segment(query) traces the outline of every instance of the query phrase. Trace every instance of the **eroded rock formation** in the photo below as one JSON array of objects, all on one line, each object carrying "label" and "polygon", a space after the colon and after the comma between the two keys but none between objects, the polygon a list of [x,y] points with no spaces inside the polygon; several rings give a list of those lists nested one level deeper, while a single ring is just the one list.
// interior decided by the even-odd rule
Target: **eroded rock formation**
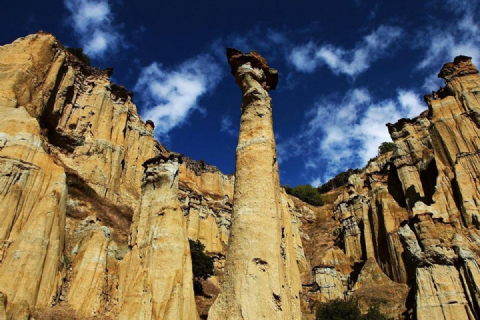
[{"label": "eroded rock formation", "polygon": [[[219,294],[209,319],[312,319],[316,302],[337,298],[357,298],[365,311],[374,302],[391,318],[475,319],[480,317],[480,190],[480,138],[480,77],[470,58],[461,56],[444,66],[439,74],[445,81],[445,87],[425,97],[428,109],[415,119],[403,119],[388,126],[396,150],[378,157],[361,170],[350,170],[328,185],[327,205],[314,208],[280,190],[268,91],[276,87],[277,74],[258,53],[243,54],[231,49],[228,56],[232,71],[242,91],[242,124],[237,152],[237,177],[221,173],[217,168],[170,152],[153,138],[154,123],[140,119],[130,91],[109,81],[112,70],[101,70],[83,65],[49,34],[39,33],[0,47],[0,253],[0,319],[49,318],[54,315],[74,319],[103,318],[198,319],[195,303],[203,319]],[[215,261],[215,275],[202,283],[207,294],[194,296],[188,238],[201,241]]]},{"label": "eroded rock formation", "polygon": [[275,140],[273,132],[272,105],[268,91],[276,87],[278,79],[277,71],[268,67],[267,62],[256,52],[244,54],[235,49],[227,49],[227,58],[237,82],[242,92],[241,121],[238,146],[236,152],[236,166],[232,221],[230,240],[226,255],[225,278],[222,284],[222,291],[209,312],[209,319],[301,319],[299,294],[301,290],[299,273],[295,255],[290,214],[282,204],[280,192]]},{"label": "eroded rock formation", "polygon": [[[189,251],[184,218],[178,199],[178,173],[172,180],[171,189],[159,187],[160,195],[152,195],[148,184],[142,184],[148,171],[143,165],[151,158],[167,153],[166,149],[153,138],[153,122],[144,123],[138,115],[130,93],[125,88],[111,83],[108,78],[111,73],[86,66],[65,50],[52,35],[40,33],[23,38],[0,48],[0,115],[0,192],[1,196],[0,215],[2,220],[0,224],[0,290],[5,296],[4,303],[9,318],[18,319],[36,309],[42,310],[53,305],[73,309],[80,318],[108,315],[123,318],[122,308],[126,303],[124,297],[129,296],[128,302],[137,306],[132,312],[151,316],[147,319],[175,318],[196,319],[197,315],[195,308]],[[139,278],[124,276],[124,270],[139,259],[146,272],[145,283],[138,285]],[[161,286],[165,296],[156,295],[150,306],[140,307],[142,295],[135,296],[135,289],[145,285],[150,294],[157,293]],[[160,212],[163,205],[146,200],[156,199],[176,209],[155,223],[149,217]],[[171,289],[168,294],[163,282],[169,282]],[[131,233],[130,227],[134,211],[136,213]],[[174,242],[166,238],[167,233],[176,238]],[[158,235],[158,229],[163,229],[164,237]]]},{"label": "eroded rock formation", "polygon": [[36,104],[44,101],[43,91],[48,92],[54,83],[45,79],[45,75],[54,72],[56,62],[53,37],[40,41],[36,41],[40,36],[35,36],[0,48],[0,63],[3,67],[0,72],[0,129],[0,214],[0,290],[7,298],[7,312],[15,318],[30,307],[39,307],[48,306],[54,301],[62,281],[62,276],[67,188],[64,169],[56,164],[48,154],[37,118],[41,112]]},{"label": "eroded rock formation", "polygon": [[145,163],[145,172],[142,189],[142,195],[139,208],[133,220],[130,244],[133,248],[124,258],[120,265],[119,278],[119,319],[199,319],[195,304],[192,280],[193,279],[189,244],[186,234],[184,217],[179,204],[178,197],[179,158],[174,155],[169,156],[159,155]]},{"label": "eroded rock formation", "polygon": [[[318,290],[328,299],[332,296],[344,295],[357,297],[361,302],[378,303],[384,312],[393,317],[411,317],[415,319],[475,319],[479,317],[478,284],[480,241],[478,229],[479,145],[480,123],[477,116],[480,106],[480,77],[476,68],[468,57],[461,56],[443,66],[439,76],[445,80],[445,87],[424,98],[429,108],[415,119],[402,119],[395,124],[387,124],[395,146],[395,151],[380,156],[363,169],[350,175],[345,186],[330,193],[340,193],[333,205],[333,217],[338,223],[327,232],[336,233],[336,244],[351,261],[352,271],[311,263],[317,273]],[[343,288],[337,289],[346,277]]]}]

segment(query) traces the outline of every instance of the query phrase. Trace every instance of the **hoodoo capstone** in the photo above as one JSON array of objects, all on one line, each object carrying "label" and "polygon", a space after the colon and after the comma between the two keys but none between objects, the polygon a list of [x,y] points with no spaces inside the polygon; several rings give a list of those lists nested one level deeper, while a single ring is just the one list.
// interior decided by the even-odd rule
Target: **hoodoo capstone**
[{"label": "hoodoo capstone", "polygon": [[236,151],[236,169],[232,223],[228,249],[226,254],[225,277],[220,294],[209,312],[209,319],[301,319],[299,295],[301,288],[299,271],[295,259],[291,233],[290,214],[282,208],[275,140],[273,131],[272,106],[268,91],[275,89],[278,81],[278,71],[267,66],[267,61],[255,51],[245,54],[235,49],[228,48],[227,58],[237,82],[242,92],[241,121],[238,145]]}]

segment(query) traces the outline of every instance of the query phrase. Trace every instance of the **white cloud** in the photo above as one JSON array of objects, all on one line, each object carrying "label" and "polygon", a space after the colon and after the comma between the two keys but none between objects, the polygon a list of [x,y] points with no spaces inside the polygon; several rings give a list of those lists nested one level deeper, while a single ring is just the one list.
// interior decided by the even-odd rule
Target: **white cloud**
[{"label": "white cloud", "polygon": [[392,44],[400,38],[403,32],[400,27],[386,26],[381,26],[363,38],[363,40],[357,43],[354,48],[349,50],[329,44],[317,45],[312,42],[302,45],[293,48],[287,58],[299,72],[312,72],[317,68],[326,65],[336,74],[345,74],[353,77],[367,70],[371,64],[385,55]]},{"label": "white cloud", "polygon": [[309,73],[314,71],[319,63],[314,59],[314,53],[317,48],[313,42],[309,42],[309,43],[299,46],[293,48],[288,58],[289,60],[294,66],[298,71],[307,72]]},{"label": "white cloud", "polygon": [[168,132],[174,128],[183,124],[189,116],[195,110],[201,110],[198,103],[200,98],[215,87],[221,79],[221,71],[220,67],[210,55],[200,55],[192,59],[186,61],[174,69],[166,69],[160,64],[155,62],[143,69],[135,88],[136,91],[141,92],[142,98],[146,104],[146,108],[142,115],[146,119],[154,120],[156,133],[161,135],[161,138],[168,138]]},{"label": "white cloud", "polygon": [[406,111],[402,113],[402,117],[413,118],[417,116],[427,108],[424,102],[420,100],[419,96],[414,91],[408,90],[399,89],[397,92],[397,99],[400,105],[402,111]]},{"label": "white cloud", "polygon": [[418,116],[426,107],[415,92],[401,89],[397,90],[397,97],[393,100],[375,101],[367,89],[359,88],[348,91],[343,98],[333,97],[320,99],[307,114],[308,121],[305,126],[305,130],[298,135],[287,141],[282,141],[279,146],[280,156],[284,160],[293,156],[303,156],[306,171],[310,176],[311,182],[317,185],[328,180],[337,174],[350,168],[362,167],[372,158],[377,155],[379,145],[385,141],[392,141],[385,123],[394,122],[401,118]]},{"label": "white cloud", "polygon": [[416,43],[420,43],[426,50],[422,60],[418,63],[417,68],[431,73],[425,80],[423,87],[426,90],[437,90],[443,81],[435,79],[439,69],[438,67],[449,61],[453,61],[454,57],[461,55],[469,56],[473,58],[473,62],[478,64],[480,60],[480,25],[474,17],[480,16],[480,6],[477,0],[447,0],[445,4],[444,1],[437,0],[433,5],[437,5],[445,10],[448,14],[449,20],[443,20],[435,27],[431,27],[426,31],[422,32],[416,39]]},{"label": "white cloud", "polygon": [[86,54],[93,58],[102,58],[106,52],[115,52],[122,43],[122,35],[117,31],[118,27],[114,23],[113,13],[108,0],[64,0],[65,7],[71,13],[70,21],[75,33],[79,38],[79,44],[83,47]]},{"label": "white cloud", "polygon": [[237,131],[233,129],[233,124],[231,119],[230,116],[226,115],[224,115],[221,120],[221,132],[225,132],[229,134],[230,135],[235,136],[237,133]]}]

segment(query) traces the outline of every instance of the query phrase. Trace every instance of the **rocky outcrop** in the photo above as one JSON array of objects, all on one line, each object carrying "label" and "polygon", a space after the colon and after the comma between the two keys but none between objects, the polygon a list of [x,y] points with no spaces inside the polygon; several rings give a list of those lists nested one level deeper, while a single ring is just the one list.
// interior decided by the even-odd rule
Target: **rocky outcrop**
[{"label": "rocky outcrop", "polygon": [[131,242],[132,250],[125,257],[120,265],[119,298],[119,319],[199,319],[195,305],[193,289],[190,250],[184,226],[184,218],[178,200],[178,178],[179,170],[178,165],[179,159],[175,157],[158,156],[145,163],[146,168],[143,182],[141,203],[132,225]]},{"label": "rocky outcrop", "polygon": [[[206,246],[206,251],[213,255],[218,256],[224,254],[227,246],[231,221],[231,217],[234,182],[234,177],[223,174],[217,169],[201,170],[202,164],[187,159],[180,167],[180,180],[179,184],[180,192],[179,196],[184,214],[187,218],[187,226],[188,238],[194,240],[199,240]],[[208,166],[203,163],[203,167]]]},{"label": "rocky outcrop", "polygon": [[27,307],[40,307],[47,306],[54,302],[62,281],[63,258],[67,188],[64,169],[56,165],[45,149],[47,148],[37,118],[42,110],[37,103],[42,103],[53,84],[48,77],[56,70],[57,52],[53,44],[54,37],[36,35],[0,48],[1,80],[0,87],[0,213],[2,220],[0,224],[0,291],[6,296],[8,317],[15,317]]},{"label": "rocky outcrop", "polygon": [[[228,50],[229,63],[243,94],[241,126],[235,177],[223,174],[213,166],[170,152],[154,139],[154,123],[144,122],[137,113],[131,92],[110,82],[111,70],[101,70],[83,65],[49,34],[39,33],[0,47],[0,263],[0,320],[34,317],[148,319],[198,319],[194,298],[204,319],[211,304],[210,319],[314,319],[314,304],[331,299],[356,297],[364,311],[375,302],[391,318],[475,319],[480,317],[480,192],[478,185],[480,170],[480,77],[470,58],[461,56],[443,66],[439,76],[445,80],[445,87],[425,97],[428,109],[415,119],[402,119],[388,126],[396,150],[373,159],[366,167],[340,174],[325,187],[326,206],[312,207],[280,190],[269,91],[275,88],[279,76],[258,53],[243,54],[235,50]],[[200,240],[214,259],[215,276],[203,282],[206,295],[194,297],[188,239]]]},{"label": "rocky outcrop", "polygon": [[72,273],[66,298],[70,306],[80,314],[86,317],[90,317],[101,314],[106,307],[108,300],[108,279],[105,273],[109,266],[107,262],[108,247],[110,239],[110,231],[108,227],[99,225],[97,220],[93,217],[87,217],[80,225],[76,231],[76,236],[81,238],[76,241],[76,246],[72,250],[72,254],[75,258],[70,267]]},{"label": "rocky outcrop", "polygon": [[271,99],[267,90],[275,89],[278,79],[277,71],[268,67],[267,62],[256,52],[244,54],[234,49],[227,49],[227,56],[230,66],[243,95],[241,110],[242,111],[239,142],[237,147],[235,183],[232,220],[228,249],[226,255],[225,278],[222,284],[222,291],[209,312],[209,319],[301,319],[299,295],[300,289],[300,276],[296,262],[290,215],[281,200],[275,142],[273,131]]},{"label": "rocky outcrop", "polygon": [[[0,225],[0,291],[5,294],[6,310],[10,318],[26,317],[35,309],[43,309],[56,305],[51,311],[72,308],[83,318],[102,315],[121,316],[119,302],[125,306],[124,297],[129,294],[129,303],[141,305],[138,299],[131,298],[132,291],[118,289],[120,282],[124,288],[137,288],[138,279],[124,276],[126,267],[139,261],[148,266],[145,270],[154,270],[148,289],[150,293],[165,289],[163,298],[156,294],[151,307],[152,320],[166,317],[196,319],[189,251],[183,215],[178,202],[170,201],[167,206],[178,206],[174,214],[167,214],[164,222],[179,241],[172,243],[170,239],[151,239],[148,226],[140,227],[136,224],[154,213],[140,207],[143,199],[158,198],[143,184],[146,160],[168,151],[153,138],[153,122],[144,123],[138,115],[130,93],[124,88],[109,82],[110,72],[85,66],[66,50],[52,35],[39,33],[16,41],[0,48],[0,129],[0,215],[3,219]],[[127,246],[130,237],[132,250],[144,252],[163,246],[163,258],[147,255],[139,260],[131,257],[139,257]],[[171,187],[170,198],[178,197],[178,173]],[[167,288],[162,281],[170,281],[171,291],[184,292],[177,297],[167,294]],[[216,189],[205,181],[200,181],[200,189]],[[133,311],[149,313],[148,306]],[[131,236],[132,211],[136,213]],[[169,252],[165,244],[173,244]],[[142,249],[138,248],[137,242],[142,243]],[[150,227],[160,228],[157,223]]]},{"label": "rocky outcrop", "polygon": [[[474,319],[479,317],[478,287],[479,257],[478,217],[479,145],[480,123],[477,116],[480,105],[480,76],[468,57],[461,56],[445,65],[439,75],[445,80],[446,86],[425,98],[429,109],[415,119],[402,119],[395,124],[388,124],[389,131],[395,144],[395,150],[374,159],[364,169],[349,175],[347,184],[338,190],[339,194],[333,205],[333,218],[338,222],[327,231],[336,236],[335,245],[345,253],[345,261],[351,260],[351,270],[342,270],[316,262],[312,264],[319,292],[328,299],[343,295],[356,297],[364,308],[373,303],[379,303],[381,309],[392,318],[411,317],[415,319]],[[308,237],[319,237],[307,229]]]}]

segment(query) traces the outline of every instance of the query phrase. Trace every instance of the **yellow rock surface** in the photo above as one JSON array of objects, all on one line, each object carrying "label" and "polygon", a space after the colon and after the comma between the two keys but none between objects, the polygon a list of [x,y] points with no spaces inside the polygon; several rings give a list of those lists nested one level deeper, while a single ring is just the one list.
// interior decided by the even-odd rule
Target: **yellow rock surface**
[{"label": "yellow rock surface", "polygon": [[65,210],[67,190],[64,169],[57,166],[43,149],[44,145],[36,119],[32,118],[23,107],[15,108],[0,107],[0,123],[2,144],[0,148],[0,215],[2,219],[0,226],[0,241],[2,241],[4,251],[0,263],[0,290],[8,297],[7,309],[19,303],[25,303],[31,306],[46,306],[53,302],[62,279],[62,265],[64,241]]},{"label": "yellow rock surface", "polygon": [[75,256],[73,263],[73,276],[69,286],[67,300],[69,305],[80,314],[86,317],[91,317],[97,315],[102,314],[106,304],[106,298],[103,293],[107,291],[107,279],[105,273],[107,266],[107,250],[110,236],[110,232],[107,227],[94,225],[95,226],[85,226],[79,231],[81,239],[72,252]]},{"label": "yellow rock surface", "polygon": [[119,319],[199,319],[195,304],[193,289],[190,249],[184,226],[185,222],[178,200],[178,159],[157,158],[147,165],[143,182],[141,203],[132,225],[132,238],[131,242],[132,250],[128,253],[120,264],[119,279]]},{"label": "yellow rock surface", "polygon": [[268,94],[268,90],[276,85],[275,77],[276,71],[267,68],[265,60],[256,53],[243,54],[236,50],[227,49],[227,55],[232,71],[243,94],[241,123],[239,141],[237,148],[235,183],[232,222],[229,244],[226,254],[225,279],[221,285],[222,291],[209,312],[209,320],[223,319],[301,319],[299,293],[301,289],[299,272],[295,259],[294,242],[289,211],[285,212],[280,193],[275,141],[273,131],[271,99]]}]

